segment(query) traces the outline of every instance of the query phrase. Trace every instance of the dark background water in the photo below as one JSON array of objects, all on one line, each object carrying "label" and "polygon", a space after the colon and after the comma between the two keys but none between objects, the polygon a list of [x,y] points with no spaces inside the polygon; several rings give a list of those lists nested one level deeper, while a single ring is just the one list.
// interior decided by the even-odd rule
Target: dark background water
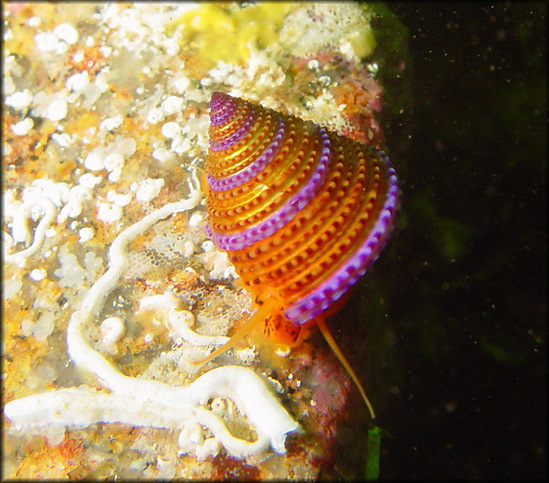
[{"label": "dark background water", "polygon": [[[403,196],[402,210],[396,231],[383,254],[361,283],[341,317],[366,321],[350,335],[339,329],[339,335],[354,351],[353,365],[358,366],[378,413],[378,423],[383,429],[380,478],[541,478],[546,476],[546,435],[547,390],[546,379],[547,257],[546,195],[547,177],[547,3],[412,3],[386,3],[402,25],[395,20],[399,35],[388,34],[400,72],[385,70],[387,115],[384,120],[388,149],[401,177]],[[365,440],[345,443],[346,427],[342,429],[342,451],[352,462],[351,447],[360,446]],[[352,474],[341,464],[341,475]]]}]

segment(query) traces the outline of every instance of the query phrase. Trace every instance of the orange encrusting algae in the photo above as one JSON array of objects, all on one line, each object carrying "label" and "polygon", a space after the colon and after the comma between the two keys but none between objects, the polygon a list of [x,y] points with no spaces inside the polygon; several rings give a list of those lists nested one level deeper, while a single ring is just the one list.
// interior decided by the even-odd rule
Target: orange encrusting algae
[{"label": "orange encrusting algae", "polygon": [[210,360],[234,345],[256,325],[263,324],[265,334],[275,343],[293,346],[301,342],[303,327],[316,324],[367,400],[358,379],[327,331],[324,319],[338,301],[378,257],[391,233],[399,206],[399,193],[395,172],[389,160],[382,151],[340,136],[311,123],[215,91],[211,101],[210,148],[206,167],[209,229],[216,246],[226,251],[237,272],[254,297],[258,312],[241,325],[228,343],[211,354],[206,360]]}]

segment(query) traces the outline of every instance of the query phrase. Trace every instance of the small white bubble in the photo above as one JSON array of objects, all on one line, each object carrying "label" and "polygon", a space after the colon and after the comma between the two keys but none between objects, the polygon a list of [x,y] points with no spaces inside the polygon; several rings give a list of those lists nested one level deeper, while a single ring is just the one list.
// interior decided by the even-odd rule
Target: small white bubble
[{"label": "small white bubble", "polygon": [[23,109],[27,107],[31,104],[33,98],[33,94],[27,89],[22,90],[24,91],[16,92],[6,98],[6,104],[11,107],[15,109]]},{"label": "small white bubble", "polygon": [[174,160],[175,158],[175,153],[166,149],[161,147],[161,148],[154,149],[156,150],[152,153],[153,158],[157,160],[162,163],[166,163]]},{"label": "small white bubble", "polygon": [[71,45],[77,42],[78,38],[78,33],[74,27],[68,23],[64,23],[57,26],[53,31],[56,36],[59,40],[62,40]]},{"label": "small white bubble", "polygon": [[45,269],[35,269],[30,272],[29,276],[32,280],[36,281],[40,281],[44,279],[46,277],[47,273]]},{"label": "small white bubble", "polygon": [[56,50],[59,41],[56,35],[51,32],[42,32],[35,35],[34,39],[38,49],[47,52]]},{"label": "small white bubble", "polygon": [[183,104],[183,100],[180,97],[174,96],[170,96],[163,101],[161,107],[165,114],[168,115],[180,112]]},{"label": "small white bubble", "polygon": [[41,24],[41,20],[40,17],[34,16],[32,17],[30,17],[27,22],[30,27],[36,27],[40,25]]},{"label": "small white bubble", "polygon": [[195,213],[189,218],[189,222],[188,223],[189,227],[196,227],[202,221],[203,217],[201,214]]},{"label": "small white bubble", "polygon": [[164,185],[164,179],[160,178],[156,179],[147,178],[141,182],[138,189],[137,188],[136,197],[139,201],[148,202],[157,197],[161,190]]},{"label": "small white bubble", "polygon": [[106,223],[112,223],[119,220],[122,215],[122,208],[116,204],[104,203],[100,202],[99,207],[97,213],[97,219]]},{"label": "small white bubble", "polygon": [[79,179],[79,184],[86,188],[92,189],[93,188],[100,183],[102,178],[100,176],[96,176],[90,173],[86,173],[82,175],[81,175]]},{"label": "small white bubble", "polygon": [[161,121],[164,117],[164,115],[161,109],[156,108],[151,110],[147,113],[146,119],[149,124],[156,124]]},{"label": "small white bubble", "polygon": [[52,135],[52,139],[56,141],[59,145],[60,146],[64,148],[68,147],[71,143],[71,138],[69,134],[65,133],[61,134],[57,133],[53,133]]},{"label": "small white bubble", "polygon": [[178,123],[174,122],[167,122],[162,126],[161,131],[162,135],[167,138],[172,139],[173,139],[179,136],[181,132],[181,129]]},{"label": "small white bubble", "polygon": [[100,127],[100,129],[111,131],[112,131],[118,127],[122,124],[122,116],[119,114],[111,118],[108,118],[101,122]]},{"label": "small white bubble", "polygon": [[[75,74],[69,77],[66,82],[66,86],[67,90],[78,93],[83,91],[89,83],[88,73],[86,71],[79,73]],[[73,60],[76,56],[76,53],[73,58]]]},{"label": "small white bubble", "polygon": [[118,205],[123,207],[128,205],[131,201],[132,195],[131,193],[126,195],[117,193],[113,190],[109,190],[106,196],[107,200]]},{"label": "small white bubble", "polygon": [[67,103],[62,100],[54,100],[48,107],[45,114],[45,117],[52,121],[57,121],[61,120],[66,117],[67,111]]},{"label": "small white bubble", "polygon": [[92,171],[98,171],[104,169],[104,163],[102,158],[97,154],[93,152],[89,153],[84,161],[84,166],[88,169]]},{"label": "small white bubble", "polygon": [[319,61],[316,59],[312,59],[308,62],[307,67],[311,70],[317,70],[319,67]]},{"label": "small white bubble", "polygon": [[117,153],[111,153],[106,156],[104,160],[104,165],[106,169],[110,172],[122,168],[124,164],[124,159],[121,154]]},{"label": "small white bubble", "polygon": [[94,236],[94,230],[89,227],[85,227],[79,230],[79,239],[80,243],[83,243],[87,241],[92,239]]},{"label": "small white bubble", "polygon": [[11,129],[14,134],[19,136],[20,135],[25,135],[32,129],[34,125],[33,121],[29,118],[25,118],[25,119],[11,126]]}]

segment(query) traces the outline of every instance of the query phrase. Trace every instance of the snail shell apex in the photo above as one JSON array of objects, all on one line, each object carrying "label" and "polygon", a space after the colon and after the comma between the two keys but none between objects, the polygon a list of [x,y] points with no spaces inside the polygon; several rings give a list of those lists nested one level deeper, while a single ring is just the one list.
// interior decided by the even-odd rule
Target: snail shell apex
[{"label": "snail shell apex", "polygon": [[210,102],[210,147],[206,164],[207,190],[206,197],[209,216],[209,230],[216,246],[226,251],[237,272],[257,300],[274,299],[273,312],[267,319],[265,331],[276,337],[281,334],[296,339],[300,327],[331,306],[363,275],[377,258],[391,234],[399,206],[399,192],[396,173],[384,152],[341,136],[315,124],[215,91]]}]

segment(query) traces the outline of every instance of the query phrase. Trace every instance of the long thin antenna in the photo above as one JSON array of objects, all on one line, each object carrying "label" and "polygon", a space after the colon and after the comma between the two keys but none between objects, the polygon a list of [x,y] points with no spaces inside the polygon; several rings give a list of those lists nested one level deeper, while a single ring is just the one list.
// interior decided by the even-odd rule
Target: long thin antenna
[{"label": "long thin antenna", "polygon": [[344,367],[348,373],[358,389],[369,410],[372,421],[373,423],[376,417],[372,406],[356,374],[342,353],[327,326],[323,317],[318,317],[317,324],[321,332],[328,344]]},{"label": "long thin antenna", "polygon": [[192,362],[195,365],[203,365],[235,346],[239,342],[252,331],[254,327],[263,321],[270,308],[264,306],[260,307],[256,313],[250,317],[250,319],[240,326],[226,343],[212,352],[209,356],[201,360]]}]

